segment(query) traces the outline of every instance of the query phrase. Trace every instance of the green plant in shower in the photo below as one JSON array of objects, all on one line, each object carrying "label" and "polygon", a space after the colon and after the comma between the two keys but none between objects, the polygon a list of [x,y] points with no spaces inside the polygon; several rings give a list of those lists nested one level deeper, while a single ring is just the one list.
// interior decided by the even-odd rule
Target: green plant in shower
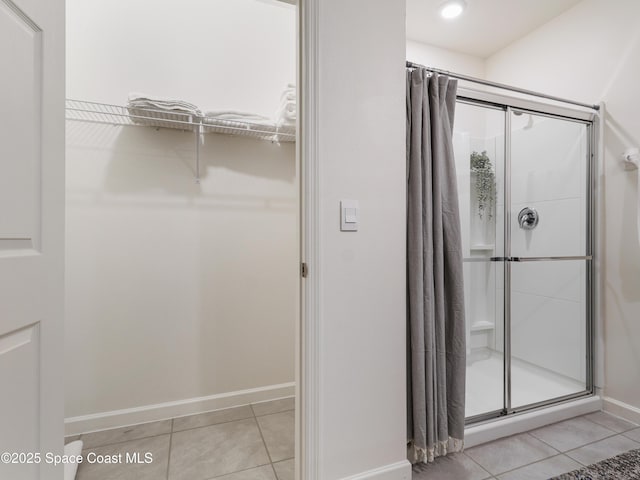
[{"label": "green plant in shower", "polygon": [[471,153],[470,159],[471,171],[476,174],[476,192],[478,203],[478,214],[481,220],[486,212],[490,220],[493,216],[493,211],[495,203],[496,186],[495,175],[491,161],[484,150],[480,153],[475,151]]}]

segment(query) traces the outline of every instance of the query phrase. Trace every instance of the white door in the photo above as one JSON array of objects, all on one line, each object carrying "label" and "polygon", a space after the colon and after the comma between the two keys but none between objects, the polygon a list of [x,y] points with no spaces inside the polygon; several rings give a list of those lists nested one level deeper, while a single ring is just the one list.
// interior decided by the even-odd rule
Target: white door
[{"label": "white door", "polygon": [[[63,478],[62,468],[46,463],[45,453],[61,453],[63,446],[63,386],[62,357],[63,353],[64,257],[64,0],[0,0],[0,454],[15,454],[8,460],[28,463],[7,463],[6,455],[0,461],[0,479],[14,480],[33,479],[59,480]],[[39,464],[35,454],[42,454]]]}]

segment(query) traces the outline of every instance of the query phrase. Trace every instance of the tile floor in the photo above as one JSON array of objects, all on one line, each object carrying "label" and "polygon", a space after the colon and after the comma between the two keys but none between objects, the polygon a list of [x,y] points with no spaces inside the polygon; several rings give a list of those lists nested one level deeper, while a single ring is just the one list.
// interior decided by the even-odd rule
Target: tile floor
[{"label": "tile floor", "polygon": [[598,412],[568,420],[524,433],[467,449],[465,452],[438,459],[433,464],[414,468],[413,480],[544,480],[586,466],[631,450],[640,448],[640,426],[602,412]]},{"label": "tile floor", "polygon": [[[294,397],[221,410],[190,416],[85,434],[66,438],[65,443],[79,438],[84,441],[83,452],[85,460],[79,467],[76,480],[268,480],[293,480],[294,450]],[[146,452],[153,454],[153,461],[147,464],[97,463],[88,463],[88,454],[103,455],[131,454],[139,451],[143,460]]]}]

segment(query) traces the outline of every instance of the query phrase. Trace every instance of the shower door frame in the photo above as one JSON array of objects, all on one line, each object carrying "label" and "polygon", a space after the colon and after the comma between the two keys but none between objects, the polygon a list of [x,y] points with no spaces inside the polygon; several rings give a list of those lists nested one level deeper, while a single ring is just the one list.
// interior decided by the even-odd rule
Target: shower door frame
[{"label": "shower door frame", "polygon": [[[503,183],[504,207],[504,246],[503,257],[492,257],[490,261],[502,263],[504,271],[503,286],[503,320],[504,324],[503,345],[503,408],[465,418],[466,426],[496,420],[578,399],[595,395],[595,306],[596,292],[594,286],[595,236],[594,226],[596,221],[595,214],[597,210],[596,199],[593,192],[597,190],[596,159],[597,146],[596,135],[599,117],[595,110],[569,108],[556,104],[543,103],[496,93],[459,87],[456,102],[502,111],[505,115],[504,130],[504,178]],[[511,141],[511,114],[515,110],[529,114],[580,123],[586,125],[587,143],[587,156],[585,208],[586,239],[585,256],[520,258],[511,256]],[[523,261],[544,261],[571,260],[585,262],[585,320],[586,355],[585,390],[579,392],[521,406],[514,408],[512,404],[511,361],[511,263]]]}]

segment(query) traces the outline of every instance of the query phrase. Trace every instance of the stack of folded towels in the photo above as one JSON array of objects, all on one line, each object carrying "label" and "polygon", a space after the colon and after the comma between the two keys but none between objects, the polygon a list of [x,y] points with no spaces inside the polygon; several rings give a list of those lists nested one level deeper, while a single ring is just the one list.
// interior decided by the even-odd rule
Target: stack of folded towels
[{"label": "stack of folded towels", "polygon": [[243,123],[244,122],[267,126],[273,126],[273,121],[265,116],[237,111],[229,110],[222,111],[206,110],[204,116],[204,122],[222,121]]},{"label": "stack of folded towels", "polygon": [[162,111],[166,111],[167,113],[184,114],[197,116],[201,116],[201,112],[196,105],[190,103],[185,101],[158,97],[151,97],[145,94],[133,92],[129,94],[128,108],[130,112],[136,109],[146,109]]},{"label": "stack of folded towels", "polygon": [[[201,120],[205,127],[204,132],[210,131],[233,134],[238,133],[239,129],[246,130],[264,138],[271,138],[277,141],[281,140],[279,134],[286,134],[283,141],[291,141],[291,135],[295,133],[297,115],[296,94],[296,86],[289,83],[280,96],[280,105],[274,118],[244,112],[229,110],[205,110],[204,115],[200,109],[195,105],[185,101],[151,96],[136,92],[130,93],[127,108],[135,123],[160,126],[175,126],[175,128],[184,128],[185,123],[195,119],[184,119],[185,115],[197,117],[196,122]],[[175,125],[170,124],[172,120],[176,121]]]},{"label": "stack of folded towels", "polygon": [[238,134],[240,129],[249,132],[253,132],[252,136],[266,138],[270,135],[276,133],[276,127],[272,119],[267,117],[255,114],[230,110],[222,111],[206,110],[203,119],[205,127],[204,132],[212,132],[230,134]]},{"label": "stack of folded towels", "polygon": [[280,100],[280,106],[276,113],[275,118],[276,124],[279,126],[295,126],[297,117],[296,92],[296,86],[292,84],[288,84],[284,91],[282,92]]}]

